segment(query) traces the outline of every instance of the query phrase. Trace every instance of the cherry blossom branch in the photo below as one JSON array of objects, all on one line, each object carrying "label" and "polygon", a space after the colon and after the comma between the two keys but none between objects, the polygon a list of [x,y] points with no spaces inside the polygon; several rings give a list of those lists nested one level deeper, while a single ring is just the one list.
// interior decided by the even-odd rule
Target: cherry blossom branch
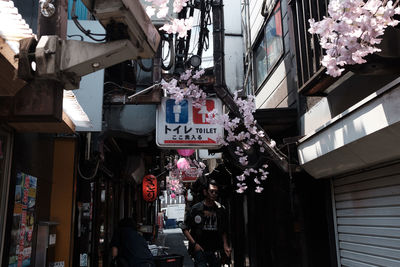
[{"label": "cherry blossom branch", "polygon": [[346,65],[361,64],[367,62],[363,57],[382,50],[376,46],[382,41],[381,37],[388,26],[395,26],[400,22],[392,17],[396,14],[400,14],[400,8],[398,7],[398,1],[393,5],[393,1],[369,0],[366,3],[362,0],[330,0],[328,8],[328,12],[329,16],[318,22],[313,19],[309,20],[310,26],[309,33],[319,35],[320,44],[326,53],[323,57],[321,64],[327,68],[326,73],[334,77],[340,76],[344,69],[339,67]]},{"label": "cherry blossom branch", "polygon": [[[168,18],[170,23],[166,23],[159,29],[165,31],[170,34],[178,34],[178,38],[183,38],[187,36],[187,32],[192,29],[193,23],[193,17],[188,17],[190,18],[184,19]],[[146,12],[150,18],[155,15],[159,18],[166,18],[168,14],[169,10],[168,3],[169,5],[170,0],[144,0],[148,3],[151,3],[145,7]],[[178,13],[182,11],[185,6],[186,8],[188,0],[173,0],[173,12]]]},{"label": "cherry blossom branch", "polygon": [[[217,138],[218,143],[222,145],[228,145],[229,143],[240,144],[236,149],[235,154],[238,155],[241,166],[248,166],[248,157],[245,153],[258,143],[260,152],[264,152],[261,138],[265,136],[263,131],[257,131],[256,122],[253,115],[256,109],[254,96],[250,95],[245,100],[238,97],[237,91],[234,95],[234,100],[239,108],[242,118],[229,118],[228,114],[217,114],[216,110],[211,111],[208,115],[207,122],[223,126],[228,135]],[[195,80],[200,78],[204,74],[204,70],[196,71],[189,69],[180,75],[179,80],[175,79],[168,81],[162,80],[161,85],[168,95],[178,103],[185,98],[189,98],[193,100],[195,107],[200,108],[205,104],[206,95],[198,86],[194,84]],[[246,181],[251,175],[254,179],[256,186],[255,192],[261,193],[263,189],[260,182],[267,179],[268,174],[267,169],[268,165],[263,165],[260,169],[246,168],[242,174],[236,177],[238,181],[237,185],[238,187],[237,192],[242,193],[247,189],[247,185]],[[243,121],[246,130],[238,130],[241,121]],[[275,146],[275,142],[271,139],[271,146]]]},{"label": "cherry blossom branch", "polygon": [[[260,145],[260,151],[264,152],[260,138],[265,134],[261,131],[257,131],[253,114],[255,110],[254,96],[248,96],[247,100],[239,99],[236,93],[234,99],[240,110],[243,115],[242,118],[235,118],[231,120],[227,114],[216,114],[215,110],[208,115],[209,122],[217,123],[223,125],[228,134],[226,138],[222,137],[218,138],[220,144],[226,145],[230,142],[239,143],[242,145],[237,146],[235,153],[239,156],[239,162],[244,166],[248,166],[248,161],[246,153],[254,144]],[[205,70],[197,71],[193,75],[193,70],[189,69],[181,75],[179,80],[173,79],[168,81],[162,80],[161,84],[163,88],[171,98],[175,99],[176,103],[180,102],[185,98],[189,98],[193,99],[193,105],[199,108],[205,104],[206,95],[198,86],[193,83],[193,80],[199,79]],[[239,182],[237,184],[238,187],[237,192],[242,193],[247,189],[246,178],[252,176],[256,176],[253,181],[257,184],[255,192],[261,193],[263,189],[260,182],[267,178],[268,173],[266,170],[267,164],[257,170],[250,168],[245,169],[242,175],[236,177]],[[170,19],[171,23],[167,23],[160,28],[170,34],[177,33],[179,38],[187,37],[187,32],[193,27],[193,16],[186,19]],[[169,0],[144,0],[152,5],[146,7],[146,12],[150,17],[156,14],[159,19],[167,16],[169,10],[168,6]],[[173,12],[180,13],[189,0],[174,0],[173,5]],[[241,131],[235,134],[241,120],[242,120],[247,131]],[[170,188],[174,193],[179,191],[179,184],[172,182]],[[274,142],[272,139],[272,146]]]}]

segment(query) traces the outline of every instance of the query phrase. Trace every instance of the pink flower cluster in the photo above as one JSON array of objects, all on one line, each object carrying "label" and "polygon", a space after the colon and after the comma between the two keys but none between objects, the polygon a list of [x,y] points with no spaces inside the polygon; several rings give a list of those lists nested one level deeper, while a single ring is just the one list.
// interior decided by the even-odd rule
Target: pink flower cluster
[{"label": "pink flower cluster", "polygon": [[[237,118],[230,119],[227,114],[217,114],[214,110],[213,116],[209,116],[209,121],[216,124],[223,125],[227,133],[226,141],[222,138],[218,140],[221,145],[228,145],[229,142],[236,142],[240,144],[236,149],[235,154],[239,156],[239,161],[243,167],[248,165],[248,157],[245,151],[251,149],[254,144],[258,144],[260,148],[260,152],[264,152],[264,148],[262,146],[262,140],[259,138],[264,137],[264,131],[257,131],[257,127],[255,125],[256,121],[253,115],[256,109],[255,102],[255,97],[251,95],[247,96],[247,99],[243,99],[239,98],[236,91],[234,97],[235,102],[239,108],[239,110],[243,117],[243,122],[246,128],[246,131],[241,131],[236,134],[236,130],[238,127],[241,120]],[[255,176],[254,181],[257,184],[255,192],[261,193],[263,189],[260,180],[263,181],[267,179],[268,175],[267,169],[268,165],[264,165],[257,170],[252,168],[248,168],[240,175],[236,177],[239,183],[237,183],[238,189],[236,190],[238,193],[242,193],[247,189],[247,185],[245,182],[249,176]],[[271,140],[271,146],[274,146],[275,141]]]},{"label": "pink flower cluster", "polygon": [[167,16],[169,9],[168,5],[169,1],[170,0],[144,0],[147,2],[153,4],[150,6],[146,6],[146,12],[148,15],[150,17],[156,14],[157,11],[157,18],[163,18]]},{"label": "pink flower cluster", "polygon": [[[190,17],[186,19],[170,19],[172,23],[167,23],[163,25],[160,29],[165,31],[168,33],[172,34],[178,33],[178,38],[182,38],[187,36],[187,32],[192,29],[193,23],[193,17]],[[145,7],[147,13],[150,18],[155,15],[159,18],[165,18],[168,14],[169,9],[168,5],[170,0],[144,0],[151,4]],[[184,7],[186,7],[189,0],[174,0],[173,5],[173,12],[177,13],[181,12]]]},{"label": "pink flower cluster", "polygon": [[200,108],[205,103],[206,95],[199,87],[193,83],[193,79],[199,79],[204,72],[204,70],[195,71],[194,76],[192,69],[190,69],[181,74],[179,81],[175,79],[171,79],[168,83],[163,79],[161,83],[162,87],[171,98],[175,99],[176,103],[180,103],[184,98],[189,98],[193,99],[193,106]]},{"label": "pink flower cluster", "polygon": [[193,17],[190,17],[186,19],[174,19],[173,18],[172,23],[163,25],[160,29],[161,30],[163,30],[170,34],[173,33],[178,33],[178,37],[181,38],[183,38],[187,36],[187,32],[193,27]]},{"label": "pink flower cluster", "polygon": [[173,7],[173,11],[177,13],[181,12],[182,9],[187,6],[187,2],[190,0],[174,0]]},{"label": "pink flower cluster", "polygon": [[[167,176],[167,188],[170,195],[173,199],[177,195],[182,194],[183,188],[182,178],[183,174],[188,175],[192,177],[200,177],[203,173],[206,166],[203,162],[199,162],[194,159],[187,158],[183,158],[179,159],[179,160],[175,157],[174,159],[170,159],[168,164],[164,167],[169,170],[169,176]],[[178,164],[181,159],[185,159],[188,163],[187,168],[179,168]]]},{"label": "pink flower cluster", "polygon": [[[264,131],[257,131],[255,124],[256,122],[253,115],[256,109],[254,96],[250,95],[246,99],[242,99],[235,93],[234,98],[235,102],[239,108],[240,112],[243,116],[243,122],[247,131],[241,131],[236,134],[236,130],[238,127],[241,119],[237,118],[230,119],[227,114],[217,114],[216,110],[211,111],[207,119],[208,122],[215,124],[222,125],[227,133],[226,137],[221,136],[218,139],[219,144],[226,145],[230,142],[236,142],[240,143],[235,152],[239,157],[239,162],[244,166],[248,165],[248,161],[246,153],[254,144],[258,144],[260,148],[260,152],[264,152],[261,139],[264,135]],[[204,74],[204,70],[197,71],[193,74],[193,69],[189,69],[181,74],[179,81],[174,78],[168,82],[161,80],[162,88],[166,91],[168,95],[178,103],[187,98],[192,98],[195,106],[199,108],[203,105],[207,95],[196,85],[194,85],[192,79],[198,79]],[[237,192],[242,193],[248,188],[244,180],[251,175],[257,177],[253,180],[257,185],[256,192],[261,193],[263,189],[260,180],[265,181],[269,173],[266,171],[267,165],[264,165],[257,170],[250,168],[246,169],[243,174],[237,177],[239,182]],[[205,166],[201,168],[196,166],[199,171],[200,175]],[[271,140],[271,146],[274,146],[275,141]]]},{"label": "pink flower cluster", "polygon": [[400,22],[392,18],[396,14],[400,14],[400,8],[393,6],[393,1],[370,0],[366,1],[360,0],[330,0],[328,8],[329,16],[318,22],[313,19],[309,20],[310,26],[309,33],[319,35],[321,47],[327,51],[320,63],[327,68],[326,73],[334,77],[340,76],[344,69],[339,67],[348,64],[361,64],[366,62],[364,56],[381,50],[375,46],[382,41],[379,37],[383,35],[385,30],[389,26],[395,26]]}]

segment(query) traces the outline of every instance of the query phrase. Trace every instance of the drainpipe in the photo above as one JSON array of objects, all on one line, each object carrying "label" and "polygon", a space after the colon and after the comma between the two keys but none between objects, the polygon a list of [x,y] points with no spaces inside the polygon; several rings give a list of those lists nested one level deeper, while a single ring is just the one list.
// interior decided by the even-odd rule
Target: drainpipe
[{"label": "drainpipe", "polygon": [[[213,25],[214,59],[214,74],[215,78],[214,89],[217,95],[222,101],[236,117],[241,118],[243,117],[238,107],[235,102],[232,94],[227,87],[225,81],[224,52],[224,40],[225,36],[224,29],[224,23],[223,0],[212,0]],[[289,168],[293,168],[289,164],[285,156],[284,156],[275,148],[270,146],[271,140],[266,133],[264,137],[259,139],[263,142],[262,146],[263,146],[268,157],[285,172],[289,172]],[[260,125],[256,124],[257,129],[264,131]],[[297,171],[298,167],[294,170]]]}]

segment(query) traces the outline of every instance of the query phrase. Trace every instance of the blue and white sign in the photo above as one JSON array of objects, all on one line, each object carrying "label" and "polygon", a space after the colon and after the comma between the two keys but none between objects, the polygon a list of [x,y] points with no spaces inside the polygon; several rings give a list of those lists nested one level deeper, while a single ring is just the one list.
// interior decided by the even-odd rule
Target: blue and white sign
[{"label": "blue and white sign", "polygon": [[174,99],[168,99],[166,102],[166,121],[167,123],[178,124],[187,124],[188,122],[188,102],[189,101],[185,100],[182,101],[178,104],[177,105]]},{"label": "blue and white sign", "polygon": [[156,137],[157,145],[161,147],[182,148],[188,147],[205,148],[217,148],[221,146],[217,143],[218,138],[222,138],[224,133],[223,127],[219,125],[211,124],[207,120],[212,111],[216,110],[218,114],[222,114],[222,102],[217,98],[208,98],[203,106],[199,108],[193,107],[191,99],[184,100],[178,103],[173,99],[163,98],[161,103],[158,107],[157,112],[157,118]]}]

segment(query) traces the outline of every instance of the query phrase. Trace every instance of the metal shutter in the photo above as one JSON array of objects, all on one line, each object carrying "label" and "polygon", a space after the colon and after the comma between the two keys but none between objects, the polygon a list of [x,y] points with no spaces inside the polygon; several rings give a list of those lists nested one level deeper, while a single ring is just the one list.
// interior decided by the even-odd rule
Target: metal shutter
[{"label": "metal shutter", "polygon": [[334,210],[336,213],[336,219],[338,254],[341,266],[352,266],[361,267],[383,266],[388,267],[393,266],[400,267],[400,164],[392,165],[344,177],[332,179],[334,199]]}]

